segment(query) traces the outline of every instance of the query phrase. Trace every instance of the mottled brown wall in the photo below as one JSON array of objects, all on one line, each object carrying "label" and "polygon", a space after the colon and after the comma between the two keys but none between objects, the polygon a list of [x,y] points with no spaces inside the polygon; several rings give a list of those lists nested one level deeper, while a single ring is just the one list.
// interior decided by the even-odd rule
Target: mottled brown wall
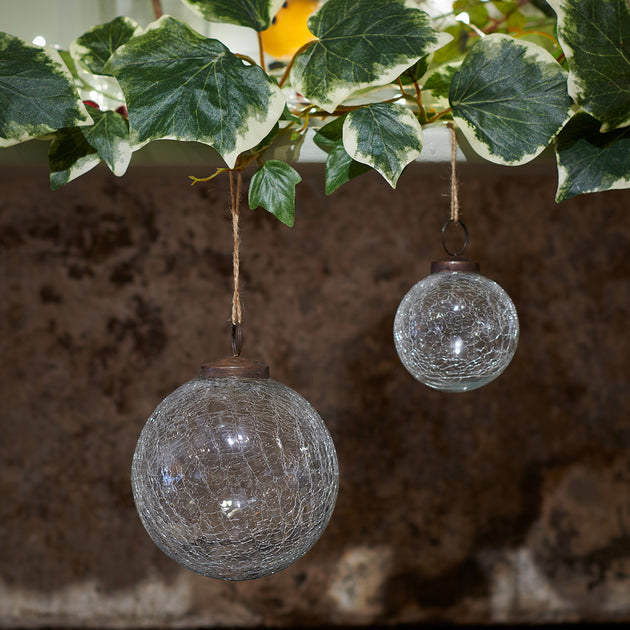
[{"label": "mottled brown wall", "polygon": [[176,386],[195,376],[201,362],[227,354],[231,280],[231,237],[224,181],[190,189],[185,176],[196,169],[135,168],[121,181],[99,170],[52,194],[44,170],[3,168],[0,174],[0,341],[3,355],[0,367],[0,627],[30,626],[155,627],[407,623],[444,620],[462,622],[630,621],[630,403],[628,357],[630,353],[630,222],[627,191],[585,196],[557,206],[553,201],[555,177],[551,167],[511,169],[469,166],[461,168],[461,203],[472,238],[471,253],[512,296],[521,317],[521,346],[505,375],[481,390],[453,396],[429,390],[412,379],[396,359],[391,330],[397,303],[440,253],[440,228],[447,212],[448,166],[417,165],[406,171],[396,192],[376,175],[365,175],[326,199],[320,167],[303,167],[296,226],[289,230],[261,210],[243,213],[242,262],[246,322],[245,354],[266,360],[275,376],[308,397],[325,419],[337,444],[342,476],[338,505],[328,530],[308,556],[278,575],[249,583],[224,583],[195,576],[174,564],[151,543],[135,514],[129,486],[130,461],[139,431],[156,404]]}]

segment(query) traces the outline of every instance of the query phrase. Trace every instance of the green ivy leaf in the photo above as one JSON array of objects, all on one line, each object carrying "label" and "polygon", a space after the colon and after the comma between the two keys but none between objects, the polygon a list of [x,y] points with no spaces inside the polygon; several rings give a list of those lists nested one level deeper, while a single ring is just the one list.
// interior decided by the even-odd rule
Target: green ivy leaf
[{"label": "green ivy leaf", "polygon": [[60,49],[56,51],[59,53],[60,57],[70,73],[72,77],[76,80],[78,79],[78,70],[76,66],[75,62],[68,50]]},{"label": "green ivy leaf", "polygon": [[429,55],[422,58],[416,63],[402,73],[399,78],[403,85],[409,85],[421,79],[429,68],[430,62],[432,59],[432,55]]},{"label": "green ivy leaf", "polygon": [[581,107],[602,122],[602,132],[630,124],[630,0],[548,0],[558,16],[558,35],[560,43],[569,63],[569,93]]},{"label": "green ivy leaf", "polygon": [[555,17],[554,12],[547,1],[548,0],[531,0],[531,4],[537,8],[543,14],[548,17]]},{"label": "green ivy leaf", "polygon": [[302,125],[303,121],[300,117],[294,114],[289,110],[287,105],[285,104],[283,112],[280,120],[292,122],[298,125]]},{"label": "green ivy leaf", "polygon": [[420,155],[422,148],[422,127],[410,110],[403,106],[394,104],[379,103],[364,106],[352,111],[347,115],[343,125],[343,141],[345,150],[354,160],[368,165],[378,171],[394,189],[399,177],[406,166]]},{"label": "green ivy leaf", "polygon": [[469,27],[459,22],[455,25],[448,27],[443,31],[451,35],[452,41],[434,53],[432,63],[435,68],[445,63],[452,63],[462,59],[471,46],[473,41],[477,41],[471,35],[471,31]]},{"label": "green ivy leaf", "polygon": [[486,5],[477,0],[456,0],[453,4],[453,13],[458,14],[465,11],[468,15],[471,23],[481,28],[487,24],[489,17]]},{"label": "green ivy leaf", "polygon": [[509,32],[517,32],[519,33],[523,31],[527,23],[527,18],[521,11],[515,11],[510,13],[506,21],[505,26]]},{"label": "green ivy leaf", "polygon": [[374,85],[385,85],[397,78],[402,72],[423,57],[450,41],[451,36],[435,30],[428,15],[406,0],[329,0],[307,20],[309,29],[319,39],[296,57],[291,72],[291,83],[296,90],[325,111],[333,112],[344,99],[357,90]]},{"label": "green ivy leaf", "polygon": [[117,17],[111,22],[93,27],[70,44],[70,53],[75,62],[84,65],[91,73],[100,75],[104,74],[104,66],[115,51],[135,36],[142,32],[142,28],[133,20],[127,17]]},{"label": "green ivy leaf", "polygon": [[[554,37],[550,37],[545,31],[526,31],[518,35],[519,41],[529,41],[548,51],[554,58],[557,58],[563,54],[562,50]],[[563,66],[568,69],[566,58],[562,63]]]},{"label": "green ivy leaf", "polygon": [[46,49],[32,45],[17,37],[4,33],[0,33],[0,147],[8,146],[50,133],[62,128],[92,123],[90,117],[78,95],[71,75],[58,53],[52,49]]},{"label": "green ivy leaf", "polygon": [[325,189],[326,195],[330,195],[341,186],[352,179],[370,170],[370,166],[356,161],[346,151],[341,140],[331,150],[326,160]]},{"label": "green ivy leaf", "polygon": [[328,196],[341,186],[350,180],[370,170],[370,166],[356,161],[348,154],[343,145],[343,126],[346,116],[339,116],[317,130],[313,138],[316,145],[328,154],[325,172],[325,191]]},{"label": "green ivy leaf", "polygon": [[316,145],[325,152],[329,153],[340,144],[342,144],[343,132],[343,125],[346,115],[336,117],[330,122],[318,129],[314,135],[313,139]]},{"label": "green ivy leaf", "polygon": [[132,153],[130,145],[128,124],[125,118],[115,111],[100,111],[96,109],[92,114],[94,125],[81,129],[87,141],[97,152],[99,156],[116,176],[122,176],[126,171],[130,162]]},{"label": "green ivy leaf", "polygon": [[483,158],[499,164],[516,165],[530,161],[545,149],[570,117],[571,101],[567,92],[566,73],[549,53],[531,42],[517,40],[502,34],[492,34],[478,41],[472,48],[453,78],[449,95],[455,121],[474,150]]},{"label": "green ivy leaf", "polygon": [[572,118],[559,135],[556,142],[556,154],[558,166],[559,182],[555,200],[559,202],[581,193],[597,192],[606,190],[630,188],[630,126],[605,133],[600,132],[600,122],[589,115],[581,113]]},{"label": "green ivy leaf", "polygon": [[306,133],[293,132],[283,129],[265,149],[264,156],[264,161],[277,160],[290,163],[297,162],[299,159],[301,150],[306,137]]},{"label": "green ivy leaf", "polygon": [[267,136],[260,141],[256,146],[251,149],[252,153],[257,153],[267,149],[274,141],[280,132],[280,126],[277,122],[267,135]]},{"label": "green ivy leaf", "polygon": [[233,167],[239,154],[255,146],[267,136],[281,116],[285,105],[283,93],[276,83],[258,66],[247,65],[232,53],[219,41],[205,38],[171,16],[164,16],[139,35],[117,50],[106,65],[104,70],[116,76],[125,95],[131,129],[140,144],[159,139],[198,141],[214,147],[229,166]]},{"label": "green ivy leaf", "polygon": [[252,177],[249,187],[248,202],[251,210],[261,206],[275,216],[283,223],[290,227],[294,225],[295,207],[295,187],[301,180],[300,175],[289,164],[276,160],[269,160],[259,167]]},{"label": "green ivy leaf", "polygon": [[101,160],[97,152],[87,141],[79,127],[60,129],[54,136],[49,148],[50,184],[52,190],[56,190],[74,179],[87,172],[99,164]]},{"label": "green ivy leaf", "polygon": [[458,63],[444,65],[431,74],[423,85],[423,89],[431,92],[434,98],[444,98],[448,99],[449,92],[453,77],[459,68],[460,64]]},{"label": "green ivy leaf", "polygon": [[518,2],[515,0],[493,0],[492,4],[502,13],[506,15],[514,11],[518,8]]},{"label": "green ivy leaf", "polygon": [[209,22],[229,23],[252,28],[257,31],[268,29],[274,16],[282,6],[284,0],[181,0],[196,13]]}]

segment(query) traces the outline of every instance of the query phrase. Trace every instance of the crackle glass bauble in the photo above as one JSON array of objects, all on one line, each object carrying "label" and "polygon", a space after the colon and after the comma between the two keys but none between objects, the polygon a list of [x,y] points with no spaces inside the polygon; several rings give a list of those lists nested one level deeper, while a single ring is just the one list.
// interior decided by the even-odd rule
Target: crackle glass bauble
[{"label": "crackle glass bauble", "polygon": [[405,368],[419,381],[434,389],[451,392],[460,392],[479,388],[496,378],[504,371],[514,356],[518,342],[519,326],[516,308],[507,293],[495,282],[474,271],[459,271],[441,270],[431,274],[413,286],[400,303],[394,322],[394,337],[396,349]]},{"label": "crackle glass bauble", "polygon": [[325,529],[333,511],[338,489],[338,462],[330,434],[314,408],[294,390],[266,376],[207,377],[203,375],[181,386],[160,403],[143,428],[133,459],[132,486],[136,506],[144,526],[155,543],[171,558],[188,569],[205,576],[230,580],[242,580],[266,576],[286,568],[309,550]]}]

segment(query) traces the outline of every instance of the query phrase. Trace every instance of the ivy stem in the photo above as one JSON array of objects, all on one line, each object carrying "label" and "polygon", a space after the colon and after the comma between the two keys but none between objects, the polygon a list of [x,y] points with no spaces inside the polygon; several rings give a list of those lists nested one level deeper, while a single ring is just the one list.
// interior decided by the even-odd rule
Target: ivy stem
[{"label": "ivy stem", "polygon": [[242,171],[249,166],[249,164],[258,159],[260,155],[267,147],[260,152],[247,156],[241,154],[237,160],[235,166],[233,170],[238,171]]},{"label": "ivy stem", "polygon": [[152,0],[153,11],[155,16],[156,20],[160,18],[163,14],[163,12],[161,4],[161,0]]},{"label": "ivy stem", "polygon": [[[415,101],[418,107],[418,115],[420,122],[427,123],[427,117],[423,102],[422,93],[418,83],[416,80],[412,80],[412,83],[415,90],[416,96]],[[413,100],[413,98],[407,94],[402,83],[400,76],[397,80],[398,85],[402,95],[406,100]]]},{"label": "ivy stem", "polygon": [[310,115],[309,109],[311,109],[312,108],[307,108],[304,114],[304,121],[300,128],[295,131],[299,134],[302,133],[308,128]]},{"label": "ivy stem", "polygon": [[222,173],[231,170],[227,168],[218,168],[213,174],[207,177],[203,178],[198,178],[194,176],[188,176],[192,181],[191,187],[197,183],[210,181]]},{"label": "ivy stem", "polygon": [[416,80],[413,80],[413,85],[415,89],[416,93],[416,97],[419,110],[419,115],[422,123],[427,121],[427,117],[423,102],[422,93],[418,83]]},{"label": "ivy stem", "polygon": [[452,112],[452,108],[448,108],[438,113],[427,121],[427,124],[431,124],[435,122],[441,118],[442,117]]},{"label": "ivy stem", "polygon": [[303,45],[296,51],[291,59],[287,65],[282,76],[279,81],[279,87],[283,87],[289,77],[290,72],[298,55],[309,47],[313,42],[318,40],[311,40]]},{"label": "ivy stem", "polygon": [[235,56],[248,62],[252,65],[257,65],[256,61],[247,55],[238,53],[235,53]]},{"label": "ivy stem", "polygon": [[[353,105],[351,106],[341,106],[337,108],[334,112],[329,112],[322,110],[316,110],[309,115],[312,117],[320,117],[337,116],[341,116],[352,111],[359,109],[365,105]],[[379,101],[380,104],[391,103],[395,103],[400,100],[400,95],[386,100]]]},{"label": "ivy stem", "polygon": [[260,31],[257,31],[257,36],[259,53],[260,61],[260,65],[263,71],[267,72],[265,61],[262,34]]}]

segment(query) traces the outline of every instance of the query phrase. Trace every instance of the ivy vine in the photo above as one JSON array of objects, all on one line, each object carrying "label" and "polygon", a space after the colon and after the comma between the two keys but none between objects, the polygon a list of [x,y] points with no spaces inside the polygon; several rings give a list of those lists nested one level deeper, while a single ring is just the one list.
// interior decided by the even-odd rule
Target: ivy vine
[{"label": "ivy vine", "polygon": [[[181,0],[205,20],[246,26],[259,33],[260,60],[234,54],[220,41],[202,36],[183,21],[163,14],[158,0],[152,0],[157,20],[144,28],[127,16],[93,27],[74,41],[67,51],[38,47],[8,33],[0,33],[0,148],[36,138],[49,138],[50,184],[56,190],[103,161],[116,176],[124,175],[135,151],[149,143],[164,139],[199,142],[214,148],[226,164],[209,175],[192,178],[194,183],[255,165],[248,197],[251,208],[262,206],[288,225],[294,222],[295,188],[300,179],[292,164],[307,133],[313,129],[315,143],[326,152],[326,194],[373,168],[394,188],[405,167],[422,153],[423,129],[453,122],[472,149],[485,160],[504,165],[524,164],[553,145],[558,164],[557,202],[582,193],[630,187],[630,0],[455,0],[452,13],[430,18],[423,0],[327,0],[307,18],[311,38],[287,58],[266,64],[263,41],[284,3],[280,0]],[[100,107],[86,96],[97,91],[110,106]]]}]

